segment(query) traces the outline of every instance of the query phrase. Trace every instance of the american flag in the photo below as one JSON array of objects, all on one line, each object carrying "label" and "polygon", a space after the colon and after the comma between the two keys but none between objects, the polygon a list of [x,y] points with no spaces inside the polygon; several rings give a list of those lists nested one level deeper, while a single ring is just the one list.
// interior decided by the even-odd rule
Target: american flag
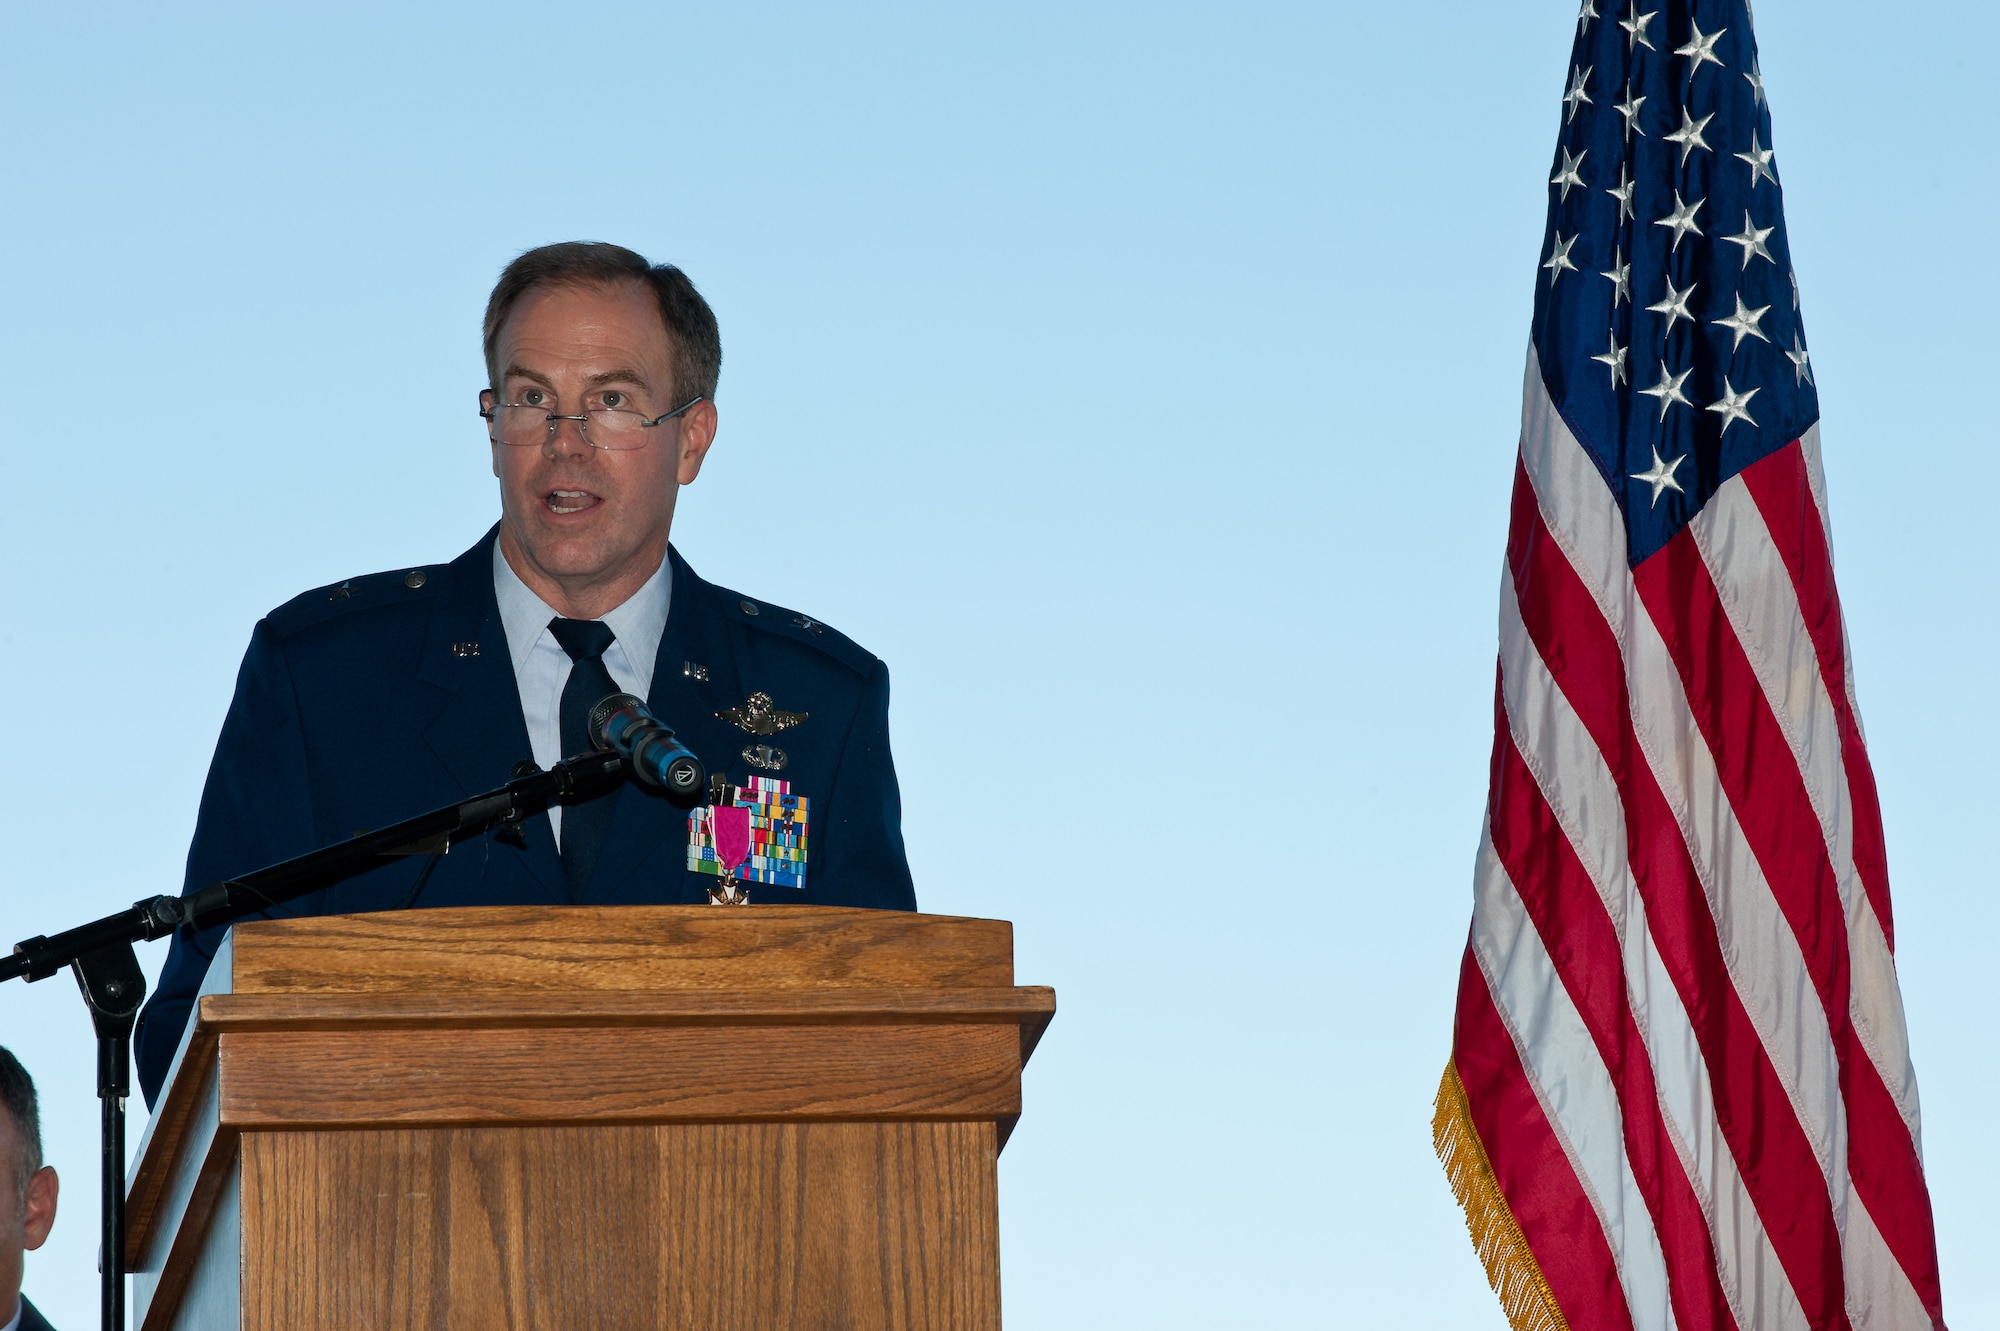
[{"label": "american flag", "polygon": [[1677,1331],[1943,1327],[1932,1218],[1921,1160],[1919,1107],[1898,986],[1883,835],[1833,573],[1813,374],[1787,239],[1770,117],[1746,0],[1584,0],[1567,76],[1539,272],[1501,601],[1491,785],[1449,1063],[1437,1100],[1436,1143],[1495,1288],[1516,1328]]}]

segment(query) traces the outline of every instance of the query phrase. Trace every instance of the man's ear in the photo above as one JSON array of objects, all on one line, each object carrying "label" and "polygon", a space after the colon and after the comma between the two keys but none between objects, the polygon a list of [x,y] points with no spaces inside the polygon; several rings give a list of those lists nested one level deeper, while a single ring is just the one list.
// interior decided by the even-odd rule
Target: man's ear
[{"label": "man's ear", "polygon": [[[499,460],[499,444],[493,434],[494,425],[490,419],[483,422],[486,426],[490,444],[492,472],[496,478],[500,475]],[[488,389],[480,391],[479,400],[482,414],[493,409],[498,399],[493,390]]]},{"label": "man's ear", "polygon": [[25,1219],[23,1227],[25,1248],[30,1251],[40,1248],[48,1237],[56,1217],[59,1187],[58,1177],[54,1167],[44,1166],[33,1175],[26,1191]]},{"label": "man's ear", "polygon": [[692,483],[698,475],[707,452],[714,440],[718,426],[718,414],[714,402],[705,399],[689,409],[684,418],[680,433],[680,458],[677,476],[678,483],[684,486]]}]

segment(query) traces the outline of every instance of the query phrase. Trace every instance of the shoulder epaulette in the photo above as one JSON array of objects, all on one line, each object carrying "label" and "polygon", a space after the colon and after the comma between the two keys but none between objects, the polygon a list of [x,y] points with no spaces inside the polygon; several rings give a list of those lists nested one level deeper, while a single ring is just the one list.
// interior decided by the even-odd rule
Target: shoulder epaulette
[{"label": "shoulder epaulette", "polygon": [[442,564],[371,573],[307,591],[271,611],[266,618],[281,638],[326,621],[360,611],[382,608],[431,597],[449,566]]},{"label": "shoulder epaulette", "polygon": [[878,658],[854,641],[825,623],[805,614],[717,586],[713,590],[725,615],[749,627],[778,635],[806,645],[835,660],[864,677],[872,673]]}]

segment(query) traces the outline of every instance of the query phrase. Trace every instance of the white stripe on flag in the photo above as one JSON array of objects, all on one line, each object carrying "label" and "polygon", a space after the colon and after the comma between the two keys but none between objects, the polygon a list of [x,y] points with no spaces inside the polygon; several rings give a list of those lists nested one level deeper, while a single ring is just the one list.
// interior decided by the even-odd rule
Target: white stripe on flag
[{"label": "white stripe on flag", "polygon": [[1932,1323],[1907,1275],[1884,1241],[1868,1209],[1857,1202],[1850,1210],[1849,1222],[1843,1234],[1843,1261],[1847,1312],[1856,1331],[1932,1331]]}]

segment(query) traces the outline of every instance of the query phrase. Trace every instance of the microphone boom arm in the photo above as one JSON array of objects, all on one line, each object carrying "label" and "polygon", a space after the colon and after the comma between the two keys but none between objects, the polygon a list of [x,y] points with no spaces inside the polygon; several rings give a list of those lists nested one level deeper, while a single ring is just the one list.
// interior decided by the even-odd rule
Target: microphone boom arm
[{"label": "microphone boom arm", "polygon": [[211,883],[184,896],[162,894],[135,903],[132,907],[51,936],[39,936],[17,943],[13,955],[0,958],[0,982],[22,976],[31,982],[47,978],[82,957],[111,946],[163,938],[185,924],[199,929],[227,923],[303,894],[332,885],[397,858],[412,846],[459,842],[542,811],[553,804],[580,802],[608,792],[624,777],[623,762],[616,752],[597,750],[511,780],[500,788],[234,878]]},{"label": "microphone boom arm", "polygon": [[[0,961],[0,982],[20,977],[32,983],[71,967],[91,1011],[98,1044],[98,1094],[102,1103],[100,1304],[103,1331],[116,1331],[125,1325],[124,1103],[129,1089],[130,1039],[147,987],[132,944],[167,936],[183,926],[199,929],[227,923],[359,874],[416,849],[444,848],[560,804],[579,803],[611,792],[645,756],[605,748],[572,757],[547,770],[528,770],[500,788],[231,879],[211,883],[186,895],[157,895],[124,910],[56,934],[25,939]],[[687,753],[664,727],[653,723],[679,755]]]}]

